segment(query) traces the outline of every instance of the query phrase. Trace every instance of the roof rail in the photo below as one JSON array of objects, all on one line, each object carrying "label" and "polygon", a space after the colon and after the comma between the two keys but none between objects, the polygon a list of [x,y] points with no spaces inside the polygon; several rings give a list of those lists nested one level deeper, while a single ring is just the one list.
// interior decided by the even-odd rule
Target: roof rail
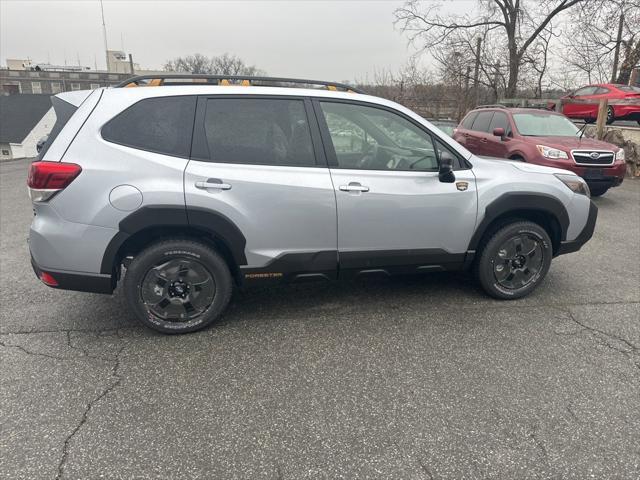
[{"label": "roof rail", "polygon": [[489,104],[485,105],[480,105],[474,108],[477,108],[475,109],[490,108],[501,108],[505,109],[510,108],[504,105],[498,104]]},{"label": "roof rail", "polygon": [[[152,74],[148,75],[134,76],[114,86],[118,88],[141,86],[194,85],[192,84],[219,85],[264,86],[288,87],[292,84],[314,86],[321,86],[331,90],[339,90],[356,93],[365,93],[362,91],[352,86],[340,83],[314,80],[273,77],[243,76],[239,75],[220,75],[198,74]],[[276,84],[274,85],[264,85],[266,84]]]}]

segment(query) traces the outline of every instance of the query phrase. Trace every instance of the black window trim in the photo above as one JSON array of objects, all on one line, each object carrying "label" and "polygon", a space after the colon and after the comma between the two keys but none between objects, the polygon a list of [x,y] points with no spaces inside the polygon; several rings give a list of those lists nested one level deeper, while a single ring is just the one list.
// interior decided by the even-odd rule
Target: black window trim
[{"label": "black window trim", "polygon": [[[191,147],[190,161],[236,165],[253,165],[272,168],[280,167],[285,168],[328,168],[326,156],[322,146],[319,129],[313,112],[310,98],[305,96],[297,95],[234,94],[208,94],[206,95],[198,95]],[[206,102],[211,99],[257,99],[292,100],[302,101],[310,132],[315,162],[313,165],[269,164],[244,162],[242,163],[218,161],[211,160],[209,149],[204,128],[204,122],[206,110]]]},{"label": "black window trim", "polygon": [[195,97],[198,95],[189,94],[184,95],[173,95],[153,96],[142,98],[116,114],[104,123],[99,129],[100,137],[106,142],[123,146],[137,150],[149,152],[171,157],[178,158],[189,159],[191,154],[191,150],[193,143],[194,128],[197,111],[197,100],[196,103],[196,107],[194,110],[194,120],[191,126],[191,138],[189,144],[190,146],[188,155],[178,155],[169,153],[154,149],[145,148],[135,145],[133,145],[108,139],[103,136],[102,131],[108,124],[117,118],[122,114],[142,102],[147,100],[156,99],[180,97]]},{"label": "black window trim", "polygon": [[[435,140],[439,140],[441,144],[447,148],[454,156],[456,163],[453,170],[467,170],[472,168],[472,165],[457,152],[449,146],[447,142],[411,117],[393,108],[380,104],[358,100],[345,99],[328,97],[313,97],[312,102],[316,120],[320,130],[320,134],[326,155],[326,158],[329,168],[339,169],[354,170],[352,167],[342,167],[338,164],[337,157],[326,121],[320,104],[324,102],[327,103],[342,103],[370,107],[386,111],[395,114],[408,121],[431,138],[438,163],[440,162]],[[401,172],[411,172],[419,174],[432,173],[437,172],[437,170],[418,170],[372,169],[354,169],[364,171]]]}]

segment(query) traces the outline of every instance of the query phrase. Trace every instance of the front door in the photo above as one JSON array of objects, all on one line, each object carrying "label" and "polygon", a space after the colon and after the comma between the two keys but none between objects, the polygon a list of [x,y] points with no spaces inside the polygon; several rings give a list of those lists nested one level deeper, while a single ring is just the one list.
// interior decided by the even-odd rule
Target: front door
[{"label": "front door", "polygon": [[463,262],[475,225],[477,210],[475,177],[469,168],[455,170],[456,183],[441,183],[438,177],[438,160],[446,154],[458,158],[451,148],[414,121],[390,109],[369,104],[329,101],[315,102],[316,111],[329,161],[331,174],[336,194],[338,217],[338,247],[341,272],[384,271],[388,272],[442,269],[459,266]]},{"label": "front door", "polygon": [[305,275],[335,276],[337,267],[336,212],[335,195],[315,124],[310,125],[308,114],[311,110],[311,101],[293,97],[219,95],[199,98],[197,109],[191,160],[187,166],[184,179],[187,212],[190,222],[199,217],[199,223],[209,222],[218,223],[229,221],[244,235],[246,261],[239,269],[246,280],[267,279],[293,279]]}]

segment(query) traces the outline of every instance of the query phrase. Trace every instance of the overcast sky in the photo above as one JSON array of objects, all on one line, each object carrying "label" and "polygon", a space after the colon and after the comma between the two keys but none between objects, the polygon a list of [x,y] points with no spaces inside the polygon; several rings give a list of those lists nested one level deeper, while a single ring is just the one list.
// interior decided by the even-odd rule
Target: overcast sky
[{"label": "overcast sky", "polygon": [[[395,71],[406,62],[414,50],[407,45],[407,38],[393,25],[393,11],[404,2],[395,0],[361,1],[329,0],[266,1],[147,0],[131,1],[103,0],[110,49],[125,49],[143,69],[160,69],[167,59],[197,52],[212,56],[229,51],[274,76],[307,77],[335,80],[364,80],[372,77],[375,70],[388,69]],[[36,63],[77,64],[79,58],[82,65],[104,69],[105,62],[99,0],[56,1],[0,0],[0,62],[3,66],[8,58],[29,58]],[[474,1],[458,0],[445,7],[459,11],[471,7]]]}]

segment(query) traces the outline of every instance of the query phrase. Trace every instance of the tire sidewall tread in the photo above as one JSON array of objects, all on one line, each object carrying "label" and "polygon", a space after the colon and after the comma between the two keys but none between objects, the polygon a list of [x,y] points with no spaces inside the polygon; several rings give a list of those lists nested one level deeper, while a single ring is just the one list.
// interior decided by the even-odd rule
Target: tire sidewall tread
[{"label": "tire sidewall tread", "polygon": [[[533,291],[544,279],[549,270],[553,253],[552,242],[545,229],[535,223],[527,221],[516,221],[500,226],[481,246],[481,251],[479,259],[475,266],[475,274],[480,284],[487,294],[497,299],[516,299],[524,297]],[[543,264],[541,269],[528,285],[522,289],[512,290],[502,287],[496,280],[493,272],[494,258],[500,245],[510,237],[517,234],[530,234],[538,238],[542,244],[543,254]]]},{"label": "tire sidewall tread", "polygon": [[[229,302],[233,291],[233,282],[229,268],[223,258],[213,249],[207,245],[198,241],[175,238],[160,241],[149,246],[134,257],[126,272],[123,283],[125,296],[128,304],[139,320],[146,326],[162,333],[175,334],[193,332],[204,328],[217,320]],[[212,303],[208,310],[194,321],[184,323],[178,322],[167,322],[157,318],[143,306],[140,296],[140,291],[144,277],[151,267],[159,263],[164,258],[169,259],[189,256],[202,263],[212,276],[216,285],[216,292]]]}]

